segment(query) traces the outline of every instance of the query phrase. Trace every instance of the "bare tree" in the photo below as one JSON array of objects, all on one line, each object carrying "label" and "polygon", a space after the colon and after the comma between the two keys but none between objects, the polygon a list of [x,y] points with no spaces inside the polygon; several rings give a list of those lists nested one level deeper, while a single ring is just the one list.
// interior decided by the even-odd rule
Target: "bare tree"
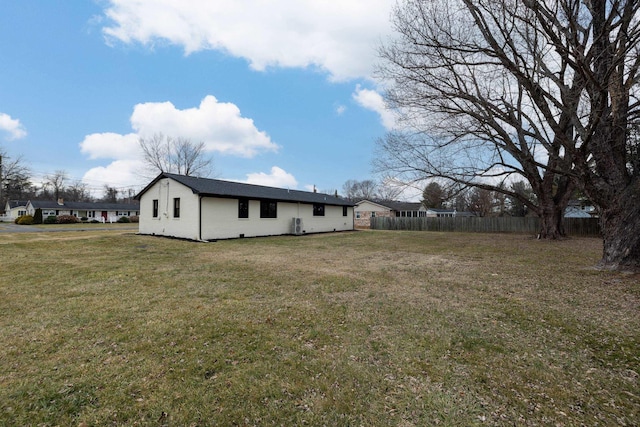
[{"label": "bare tree", "polygon": [[64,196],[65,188],[65,183],[67,179],[67,172],[63,170],[57,170],[52,174],[45,176],[46,181],[46,185],[53,187],[53,197],[57,200]]},{"label": "bare tree", "polygon": [[154,174],[164,172],[173,173],[190,176],[207,176],[212,173],[213,161],[211,157],[207,157],[206,155],[204,142],[194,143],[189,139],[180,137],[175,138],[159,133],[150,137],[144,138],[140,138],[139,142],[143,152],[143,158],[150,171]]},{"label": "bare tree", "polygon": [[402,183],[392,179],[388,178],[383,178],[378,186],[377,191],[377,196],[379,200],[384,201],[397,201],[402,194],[406,186]]},{"label": "bare tree", "polygon": [[[537,196],[537,204],[523,198],[521,202],[542,218],[540,237],[556,238],[564,235],[562,215],[575,185],[570,178],[557,172],[571,170],[571,159],[562,155],[562,147],[541,121],[525,89],[519,85],[518,77],[504,72],[497,54],[518,56],[519,52],[494,52],[485,35],[474,23],[464,1],[432,1],[408,0],[395,10],[394,23],[401,38],[382,49],[383,64],[379,75],[394,82],[387,94],[390,104],[400,112],[406,125],[405,131],[391,133],[378,145],[383,153],[378,162],[378,168],[393,170],[412,179],[430,177],[445,178],[463,185],[504,193],[513,198],[520,198],[519,194],[510,191],[507,183],[512,180],[527,179]],[[519,32],[517,27],[508,26],[508,19],[521,12],[516,2],[491,2],[488,31],[501,31],[517,46],[532,44],[534,50],[538,48],[533,38],[535,33]],[[543,57],[535,51],[526,58],[525,67],[539,68]]]},{"label": "bare tree", "polygon": [[29,169],[25,164],[22,157],[11,158],[0,148],[0,211],[4,210],[7,200],[14,199],[21,199],[32,196],[35,190],[30,180],[30,174]]},{"label": "bare tree", "polygon": [[378,198],[378,186],[376,182],[372,180],[365,180],[361,181],[353,180],[347,180],[343,185],[343,191],[344,195],[347,199],[354,200],[363,199],[374,200]]},{"label": "bare tree", "polygon": [[66,188],[64,193],[68,199],[72,201],[83,202],[91,201],[92,199],[90,192],[86,184],[80,181],[81,180],[76,180],[70,185]]},{"label": "bare tree", "polygon": [[479,216],[485,217],[486,216],[491,216],[494,205],[494,201],[493,192],[485,189],[475,187],[470,190],[469,199],[469,205],[468,209],[472,212]]},{"label": "bare tree", "polygon": [[361,200],[363,199],[385,201],[395,201],[402,193],[404,189],[404,184],[388,178],[383,178],[378,182],[370,179],[361,181],[355,180],[348,180],[343,185],[343,194],[345,198],[352,200]]},{"label": "bare tree", "polygon": [[531,1],[452,0],[442,1],[405,0],[395,11],[394,23],[400,37],[382,49],[383,64],[379,75],[392,81],[388,96],[389,103],[401,113],[410,132],[386,138],[381,147],[388,153],[389,165],[407,173],[446,177],[481,188],[492,189],[489,178],[499,178],[505,184],[524,177],[537,197],[535,203],[503,185],[503,194],[516,198],[542,218],[542,234],[553,237],[562,235],[560,217],[576,185],[600,208],[604,247],[601,266],[608,268],[640,268],[640,172],[634,167],[633,144],[629,136],[630,124],[637,122],[640,105],[638,98],[640,59],[640,3],[636,0],[559,0]]},{"label": "bare tree", "polygon": [[117,203],[119,190],[117,188],[109,186],[110,185],[106,184],[104,186],[104,195],[102,200],[105,202],[113,203]]}]

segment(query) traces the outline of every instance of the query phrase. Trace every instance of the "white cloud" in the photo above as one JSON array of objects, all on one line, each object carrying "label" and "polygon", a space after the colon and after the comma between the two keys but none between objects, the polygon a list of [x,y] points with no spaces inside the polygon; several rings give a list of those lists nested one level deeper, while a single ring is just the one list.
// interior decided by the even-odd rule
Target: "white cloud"
[{"label": "white cloud", "polygon": [[[252,120],[241,116],[239,108],[232,103],[219,103],[214,96],[206,96],[197,108],[177,109],[171,102],[139,104],[135,106],[130,120],[134,132],[125,135],[109,132],[88,134],[80,144],[81,152],[91,159],[101,159],[114,160],[111,164],[90,169],[83,177],[83,182],[107,182],[118,186],[139,185],[149,178],[142,177],[144,169],[139,141],[140,137],[151,136],[156,133],[162,133],[168,136],[189,138],[197,142],[203,141],[207,151],[243,157],[252,157],[264,151],[277,151],[278,147],[265,132],[258,130]],[[290,183],[293,178],[281,169],[274,168],[271,175],[252,174],[251,179]]]},{"label": "white cloud", "polygon": [[102,30],[109,42],[140,43],[150,46],[163,42],[183,47],[187,54],[206,49],[220,50],[236,57],[246,58],[253,69],[262,70],[270,66],[285,67],[317,67],[329,73],[332,79],[339,80],[370,76],[373,63],[377,60],[376,48],[390,31],[389,17],[394,2],[387,0],[343,0],[338,2],[322,0],[281,0],[277,1],[247,0],[226,1],[222,0],[110,0],[104,12],[108,23]]},{"label": "white cloud", "polygon": [[89,159],[141,159],[141,151],[138,143],[139,135],[132,133],[126,135],[122,135],[114,133],[97,133],[86,136],[84,140],[80,143],[81,153],[88,155]]},{"label": "white cloud", "polygon": [[393,111],[386,109],[385,102],[381,94],[374,90],[364,89],[357,85],[355,91],[352,95],[353,99],[360,105],[365,108],[375,112],[379,115],[382,124],[387,130],[391,130],[397,128],[397,116]]},{"label": "white cloud", "polygon": [[126,187],[133,188],[137,190],[142,188],[148,181],[148,179],[140,175],[139,171],[144,170],[144,163],[140,160],[135,160],[129,159],[127,160],[117,160],[104,167],[100,166],[91,169],[84,174],[82,181],[90,185],[97,183],[100,188],[105,183],[112,187],[121,188]]},{"label": "white cloud", "polygon": [[296,188],[298,184],[294,176],[277,166],[273,166],[269,174],[262,172],[247,174],[247,178],[244,182],[251,184],[260,185],[283,188]]},{"label": "white cloud", "polygon": [[171,102],[137,104],[131,117],[132,128],[142,137],[149,136],[160,132],[170,136],[178,136],[192,139],[197,142],[204,141],[207,151],[244,157],[253,157],[261,151],[277,151],[278,147],[265,132],[257,129],[252,119],[242,117],[239,109],[235,104],[219,102],[214,96],[208,95],[201,102],[199,107],[182,110],[177,109]]},{"label": "white cloud", "polygon": [[342,105],[340,105],[336,107],[336,112],[338,115],[342,115],[346,110],[347,109],[346,106]]},{"label": "white cloud", "polygon": [[27,134],[26,130],[23,126],[18,119],[14,119],[9,115],[4,113],[0,113],[0,130],[5,132],[10,135],[6,138],[9,140],[14,140],[24,138]]}]

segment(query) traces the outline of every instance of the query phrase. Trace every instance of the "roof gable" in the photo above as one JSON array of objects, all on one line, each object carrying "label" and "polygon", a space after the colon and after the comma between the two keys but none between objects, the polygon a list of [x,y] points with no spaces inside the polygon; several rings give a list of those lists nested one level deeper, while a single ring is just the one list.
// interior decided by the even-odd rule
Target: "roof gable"
[{"label": "roof gable", "polygon": [[22,207],[26,207],[28,201],[12,200],[8,200],[7,203],[10,209],[12,209]]},{"label": "roof gable", "polygon": [[167,173],[162,173],[156,178],[135,197],[139,200],[143,194],[147,191],[161,179],[168,178],[180,183],[191,189],[193,193],[203,196],[210,196],[236,198],[262,199],[291,202],[313,203],[317,203],[342,206],[355,206],[351,201],[337,197],[325,194],[256,185],[222,180],[179,175]]}]

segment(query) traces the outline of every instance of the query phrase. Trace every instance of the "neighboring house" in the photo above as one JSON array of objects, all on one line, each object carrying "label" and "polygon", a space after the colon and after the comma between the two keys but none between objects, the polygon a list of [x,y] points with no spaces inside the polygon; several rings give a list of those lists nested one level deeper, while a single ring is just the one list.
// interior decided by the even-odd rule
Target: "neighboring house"
[{"label": "neighboring house", "polygon": [[454,209],[440,209],[428,208],[426,216],[429,217],[472,217],[477,215],[471,212],[462,211],[458,211]]},{"label": "neighboring house", "polygon": [[570,200],[564,212],[564,218],[588,218],[597,217],[597,212],[594,206],[592,206],[589,202],[578,200]]},{"label": "neighboring house", "polygon": [[365,199],[356,203],[355,208],[355,224],[356,228],[369,228],[371,218],[378,217],[425,217],[427,212],[421,203],[390,201],[374,201]]},{"label": "neighboring house", "polygon": [[353,202],[325,194],[254,185],[235,182],[162,173],[135,197],[140,200],[140,215],[139,232],[143,234],[167,236],[201,241],[234,238],[291,234],[299,234],[353,230]]},{"label": "neighboring house", "polygon": [[5,216],[7,219],[12,221],[19,217],[27,214],[27,208],[26,208],[28,201],[8,200],[5,206]]},{"label": "neighboring house", "polygon": [[28,214],[33,215],[39,207],[42,211],[43,220],[50,216],[69,215],[90,220],[96,220],[102,222],[114,222],[123,216],[128,217],[138,215],[140,209],[138,204],[111,203],[99,202],[65,202],[62,198],[57,201],[44,201],[38,200],[28,201],[26,209]]}]

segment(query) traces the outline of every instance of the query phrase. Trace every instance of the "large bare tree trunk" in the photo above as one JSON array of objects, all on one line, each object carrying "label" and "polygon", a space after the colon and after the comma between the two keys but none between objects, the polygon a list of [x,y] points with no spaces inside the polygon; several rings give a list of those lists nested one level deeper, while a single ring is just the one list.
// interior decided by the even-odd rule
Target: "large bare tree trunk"
[{"label": "large bare tree trunk", "polygon": [[640,177],[636,177],[632,183],[612,201],[608,207],[602,210],[600,220],[603,237],[603,257],[598,266],[604,269],[619,270],[640,270]]},{"label": "large bare tree trunk", "polygon": [[547,204],[542,207],[543,212],[540,216],[541,222],[541,226],[538,238],[543,239],[558,239],[566,236],[562,220],[564,208],[552,203],[551,204]]}]

